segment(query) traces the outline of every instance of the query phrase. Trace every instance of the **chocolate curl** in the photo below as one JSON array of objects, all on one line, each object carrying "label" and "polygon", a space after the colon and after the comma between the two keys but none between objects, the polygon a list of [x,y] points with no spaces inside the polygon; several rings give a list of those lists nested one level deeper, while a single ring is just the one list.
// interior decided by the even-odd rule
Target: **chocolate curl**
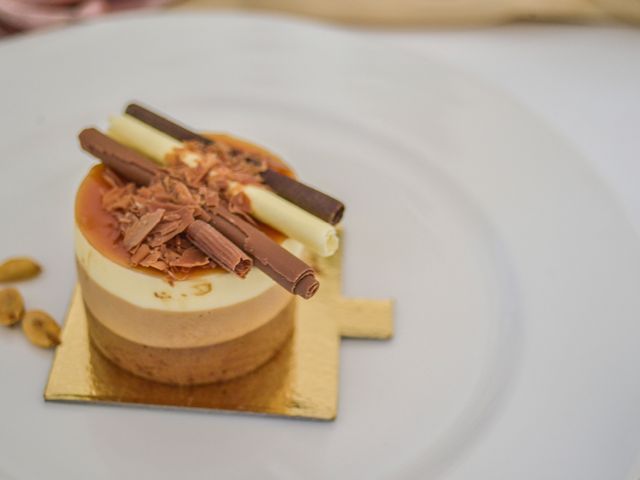
[{"label": "chocolate curl", "polygon": [[261,173],[263,180],[275,192],[280,196],[291,202],[315,216],[332,225],[339,223],[343,216],[345,208],[344,204],[326,194],[295,180],[272,169],[268,169]]},{"label": "chocolate curl", "polygon": [[[342,218],[345,208],[343,203],[319,191],[296,180],[281,174],[271,169],[267,169],[262,175],[263,181],[279,195],[319,218],[333,225],[337,224]],[[211,140],[179,125],[137,104],[131,104],[126,107],[125,113],[174,138],[181,141],[195,140],[207,145],[215,143]]]},{"label": "chocolate curl", "polygon": [[203,252],[226,270],[234,273],[243,278],[247,275],[254,262],[241,250],[218,231],[210,225],[200,220],[196,220],[186,229],[187,236],[191,242]]},{"label": "chocolate curl", "polygon": [[79,135],[81,147],[86,151],[101,160],[103,164],[114,171],[127,180],[140,185],[149,185],[155,177],[163,174],[162,170],[146,157],[110,138],[94,128],[90,128],[82,131]]},{"label": "chocolate curl", "polygon": [[279,231],[288,237],[296,239],[316,254],[325,257],[333,255],[339,247],[339,239],[336,228],[276,194],[268,189],[251,185],[238,187],[249,200],[250,213],[253,217]]},{"label": "chocolate curl", "polygon": [[183,143],[164,133],[129,115],[123,114],[109,117],[109,126],[106,133],[109,137],[123,145],[136,151],[155,161],[159,165],[166,165],[166,155],[183,147]]},{"label": "chocolate curl", "polygon": [[168,135],[180,141],[188,141],[192,140],[200,142],[207,145],[214,144],[212,140],[200,135],[177,124],[168,119],[148,110],[140,105],[134,104],[130,104],[125,108],[125,113]]},{"label": "chocolate curl", "polygon": [[211,223],[226,237],[243,250],[252,255],[255,265],[262,271],[287,290],[306,299],[311,298],[319,288],[319,283],[312,268],[304,262],[283,248],[258,229],[230,212],[225,207],[217,207],[209,211],[212,215]]},{"label": "chocolate curl", "polygon": [[[311,298],[318,289],[319,284],[311,267],[286,250],[262,232],[223,207],[218,207],[212,211],[212,224],[222,235],[253,257],[254,264],[277,283],[289,291],[306,299]],[[147,158],[113,140],[95,129],[85,129],[79,136],[83,149],[99,158],[107,166],[115,171],[127,180],[142,185],[149,185],[157,176],[167,174]],[[202,248],[203,253],[210,254]]]}]

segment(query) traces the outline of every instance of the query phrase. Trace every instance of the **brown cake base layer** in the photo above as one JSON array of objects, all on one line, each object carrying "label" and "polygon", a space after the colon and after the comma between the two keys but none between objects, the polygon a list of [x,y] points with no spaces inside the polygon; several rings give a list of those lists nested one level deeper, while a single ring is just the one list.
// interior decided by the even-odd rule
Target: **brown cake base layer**
[{"label": "brown cake base layer", "polygon": [[281,348],[292,333],[295,307],[293,301],[269,322],[261,327],[236,339],[205,347],[187,348],[164,348],[152,347],[132,342],[117,335],[106,327],[87,310],[87,318],[90,337],[94,345],[109,359],[120,367],[138,376],[154,381],[179,385],[191,385],[211,383],[232,379],[253,371],[271,359]]},{"label": "brown cake base layer", "polygon": [[[82,267],[78,265],[79,280],[82,287],[90,339],[100,352],[118,366],[138,376],[158,382],[179,385],[196,385],[228,380],[251,372],[270,360],[283,346],[292,333],[295,319],[295,302],[292,296],[277,286],[240,305],[203,312],[166,312],[144,309],[129,303],[103,289],[90,278]],[[136,322],[143,322],[148,333],[144,335],[136,329]],[[154,319],[160,331],[167,330],[161,337],[153,326]],[[172,325],[168,331],[166,325]]]}]

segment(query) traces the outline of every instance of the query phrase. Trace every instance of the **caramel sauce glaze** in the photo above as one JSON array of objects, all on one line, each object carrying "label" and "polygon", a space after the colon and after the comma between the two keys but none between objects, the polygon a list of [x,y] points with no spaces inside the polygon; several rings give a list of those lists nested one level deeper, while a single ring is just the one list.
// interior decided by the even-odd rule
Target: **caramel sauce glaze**
[{"label": "caramel sauce glaze", "polygon": [[[97,250],[111,260],[123,266],[161,277],[167,274],[151,268],[143,267],[134,267],[129,263],[130,255],[123,245],[116,218],[102,207],[102,196],[110,187],[103,177],[104,166],[100,164],[94,166],[83,180],[77,192],[75,204],[75,218],[77,226],[90,244]],[[209,138],[223,142],[249,153],[255,153],[267,159],[270,168],[290,177],[295,177],[293,171],[277,156],[265,149],[251,143],[226,134],[204,134]],[[221,271],[220,267],[196,267],[184,272],[187,278],[191,278],[217,271]],[[276,230],[264,224],[257,222],[260,229],[276,242],[281,243],[286,237]]]}]

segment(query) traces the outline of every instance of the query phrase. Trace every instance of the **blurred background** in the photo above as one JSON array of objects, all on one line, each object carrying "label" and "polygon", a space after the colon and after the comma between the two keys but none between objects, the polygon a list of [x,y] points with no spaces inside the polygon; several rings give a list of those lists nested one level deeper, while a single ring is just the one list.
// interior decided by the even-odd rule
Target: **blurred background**
[{"label": "blurred background", "polygon": [[640,24],[640,0],[105,0],[0,0],[0,36],[5,37],[32,30],[62,25],[113,12],[137,9],[189,9],[193,10],[234,9],[281,12],[339,23],[395,28],[414,28],[426,27],[437,28],[492,25],[514,22],[550,22],[580,24],[615,23]]}]

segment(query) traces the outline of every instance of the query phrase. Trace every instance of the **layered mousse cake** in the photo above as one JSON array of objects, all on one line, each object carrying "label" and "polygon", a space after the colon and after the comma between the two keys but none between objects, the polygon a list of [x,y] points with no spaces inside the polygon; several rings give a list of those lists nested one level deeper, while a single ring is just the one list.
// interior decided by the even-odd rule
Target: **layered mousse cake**
[{"label": "layered mousse cake", "polygon": [[312,268],[306,262],[309,253],[322,256],[333,255],[339,246],[335,226],[343,215],[344,204],[298,181],[289,167],[273,154],[250,143],[225,135],[200,135],[138,105],[129,105],[123,115],[112,118],[106,135],[91,127],[79,134],[81,147],[102,162],[91,169],[78,188],[75,209],[75,248],[79,282],[86,309],[91,341],[102,354],[126,371],[151,380],[183,386],[227,380],[250,372],[272,359],[293,333],[296,296],[310,302],[320,285]]}]

